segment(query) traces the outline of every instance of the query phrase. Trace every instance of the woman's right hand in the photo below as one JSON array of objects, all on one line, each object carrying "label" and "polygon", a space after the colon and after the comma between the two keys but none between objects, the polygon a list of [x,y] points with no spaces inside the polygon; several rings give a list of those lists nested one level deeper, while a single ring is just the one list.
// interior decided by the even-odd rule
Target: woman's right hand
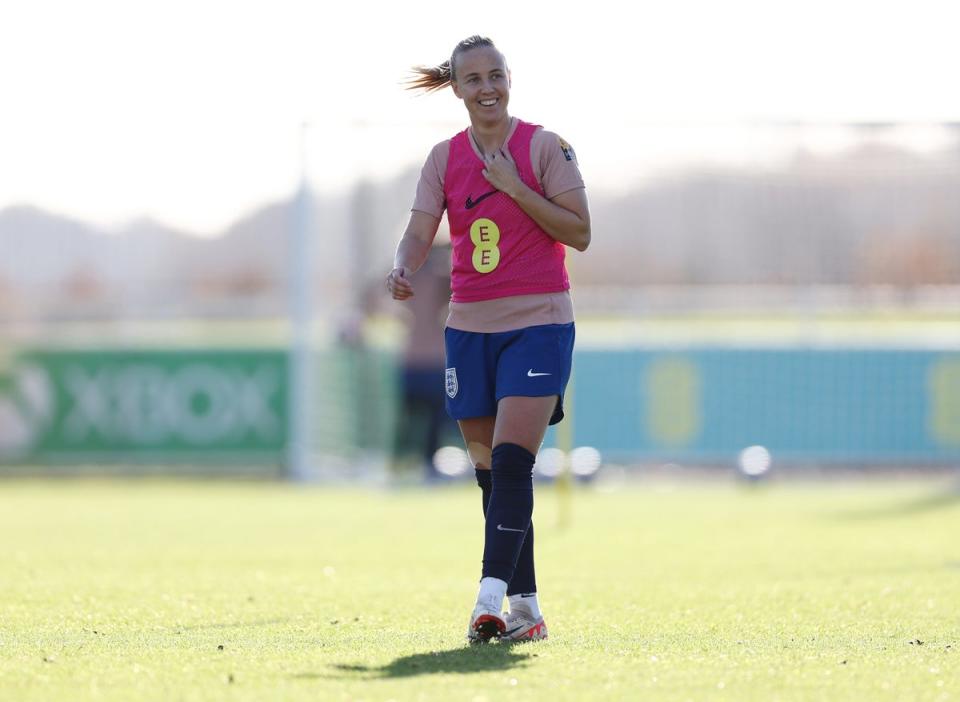
[{"label": "woman's right hand", "polygon": [[414,295],[413,289],[411,283],[405,276],[405,268],[401,267],[395,267],[390,273],[386,280],[387,289],[395,300],[406,300]]}]

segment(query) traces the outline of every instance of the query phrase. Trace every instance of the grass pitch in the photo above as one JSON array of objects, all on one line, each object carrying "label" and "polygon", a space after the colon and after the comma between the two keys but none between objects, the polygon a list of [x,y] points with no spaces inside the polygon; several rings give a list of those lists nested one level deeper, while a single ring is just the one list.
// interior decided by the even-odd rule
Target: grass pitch
[{"label": "grass pitch", "polygon": [[960,497],[955,484],[942,479],[851,483],[776,483],[755,489],[724,482],[670,484],[659,482],[574,492],[571,526],[557,527],[558,494],[548,486],[537,486],[538,581],[552,638],[533,644],[466,646],[463,636],[475,593],[481,549],[479,491],[474,487],[366,491],[260,483],[129,481],[12,481],[0,484],[0,699],[7,700],[518,700],[960,700]]}]

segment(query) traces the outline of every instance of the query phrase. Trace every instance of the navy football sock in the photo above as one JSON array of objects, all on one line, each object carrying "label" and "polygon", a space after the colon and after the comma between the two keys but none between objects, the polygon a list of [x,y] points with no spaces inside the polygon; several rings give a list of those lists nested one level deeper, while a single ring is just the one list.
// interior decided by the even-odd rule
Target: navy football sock
[{"label": "navy football sock", "polygon": [[535,456],[520,445],[505,443],[494,447],[492,454],[492,491],[486,514],[485,537],[482,577],[494,577],[509,583],[511,582],[531,519],[533,508],[533,468]]},{"label": "navy football sock", "polygon": [[[537,591],[535,574],[534,557],[534,526],[532,521],[526,535],[516,565],[514,575],[509,584],[508,595],[533,593]],[[475,469],[477,482],[482,492],[482,508],[485,517],[488,508],[492,486],[492,471],[488,469]]]},{"label": "navy football sock", "polygon": [[489,469],[479,469],[475,469],[477,482],[482,492],[482,502],[483,514],[485,518],[489,503],[492,487],[492,471]]},{"label": "navy football sock", "polygon": [[534,527],[531,521],[517,560],[513,577],[509,582],[507,595],[525,594],[537,592],[534,563]]}]

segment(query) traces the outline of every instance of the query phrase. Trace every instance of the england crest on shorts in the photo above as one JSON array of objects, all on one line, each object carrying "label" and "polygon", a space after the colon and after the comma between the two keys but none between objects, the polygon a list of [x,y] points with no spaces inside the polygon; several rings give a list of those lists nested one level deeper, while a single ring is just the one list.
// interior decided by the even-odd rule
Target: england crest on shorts
[{"label": "england crest on shorts", "polygon": [[458,381],[456,372],[456,368],[447,368],[446,371],[445,380],[446,394],[452,399],[458,394]]}]

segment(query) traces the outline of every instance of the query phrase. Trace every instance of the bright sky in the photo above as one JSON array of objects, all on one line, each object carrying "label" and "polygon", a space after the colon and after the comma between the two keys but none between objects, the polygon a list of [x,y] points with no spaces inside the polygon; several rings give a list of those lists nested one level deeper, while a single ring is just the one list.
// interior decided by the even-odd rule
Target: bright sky
[{"label": "bright sky", "polygon": [[[686,157],[762,153],[771,121],[827,125],[848,121],[887,121],[929,124],[960,120],[960,92],[955,88],[960,49],[950,2],[926,0],[725,0],[609,0],[530,2],[495,0],[466,4],[401,0],[397,2],[293,0],[70,0],[0,0],[0,206],[25,202],[87,220],[114,225],[143,215],[202,234],[214,233],[261,204],[289,196],[299,175],[301,123],[309,123],[306,151],[313,183],[320,189],[344,188],[361,172],[378,179],[424,159],[429,147],[465,125],[464,107],[449,93],[415,98],[398,86],[410,64],[442,62],[459,39],[475,33],[491,36],[506,55],[513,74],[511,113],[560,133],[575,146],[589,187],[624,187],[651,167]],[[924,126],[909,133],[919,147],[941,145],[942,133]],[[813,141],[837,141],[835,126],[803,127]]]}]

